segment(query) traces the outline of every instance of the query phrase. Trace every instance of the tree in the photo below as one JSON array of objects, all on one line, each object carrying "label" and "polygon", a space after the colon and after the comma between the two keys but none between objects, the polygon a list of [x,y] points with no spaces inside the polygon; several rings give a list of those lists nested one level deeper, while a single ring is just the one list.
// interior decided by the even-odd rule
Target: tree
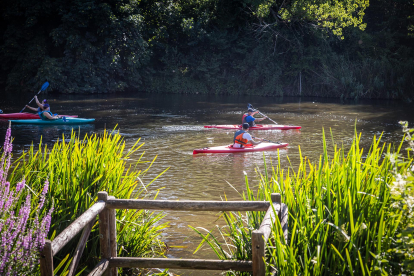
[{"label": "tree", "polygon": [[46,79],[50,81],[52,89],[67,93],[102,93],[120,91],[130,87],[137,87],[141,84],[140,69],[147,61],[149,53],[147,44],[141,36],[142,28],[142,19],[138,7],[138,1],[130,0],[117,1],[113,0],[102,1],[94,0],[82,1],[60,0],[56,1],[46,0],[35,1],[25,0],[7,0],[2,2],[1,7],[3,19],[7,24],[1,31],[3,39],[0,43],[1,61],[3,65],[2,69],[7,76],[8,88],[33,89]]},{"label": "tree", "polygon": [[289,1],[283,0],[244,0],[251,6],[252,14],[256,16],[258,20],[257,27],[258,32],[269,31],[276,34],[280,33],[277,28],[281,25],[286,25],[288,26],[293,24],[308,25],[308,27],[319,28],[331,31],[333,35],[337,36],[343,39],[343,29],[349,26],[357,27],[363,30],[367,25],[363,22],[364,12],[369,5],[369,0],[316,0],[312,1],[306,0],[295,0]]}]

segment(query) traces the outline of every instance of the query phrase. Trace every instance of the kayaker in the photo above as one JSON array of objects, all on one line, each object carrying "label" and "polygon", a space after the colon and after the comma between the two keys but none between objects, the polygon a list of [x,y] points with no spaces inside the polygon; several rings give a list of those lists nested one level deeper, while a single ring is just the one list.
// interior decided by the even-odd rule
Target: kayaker
[{"label": "kayaker", "polygon": [[256,126],[255,121],[258,122],[262,121],[268,118],[269,117],[257,118],[252,117],[260,111],[249,108],[247,113],[244,114],[242,119],[242,123],[248,123],[250,127]]},{"label": "kayaker", "polygon": [[[259,144],[263,141],[256,142],[258,141],[254,141],[250,134],[248,133],[249,127],[250,127],[248,123],[244,123],[242,126],[242,130],[237,130],[234,136],[234,141],[233,148],[241,148],[245,146],[250,143],[250,144],[255,145]],[[255,139],[259,139],[261,138],[257,138]]]},{"label": "kayaker", "polygon": [[42,103],[39,102],[37,96],[34,96],[36,103],[38,106],[38,108],[31,107],[27,105],[25,106],[28,108],[38,113],[39,117],[44,120],[47,119],[51,120],[60,119],[60,117],[59,116],[55,116],[51,113],[50,109],[50,105],[48,104],[46,99],[44,99]]}]

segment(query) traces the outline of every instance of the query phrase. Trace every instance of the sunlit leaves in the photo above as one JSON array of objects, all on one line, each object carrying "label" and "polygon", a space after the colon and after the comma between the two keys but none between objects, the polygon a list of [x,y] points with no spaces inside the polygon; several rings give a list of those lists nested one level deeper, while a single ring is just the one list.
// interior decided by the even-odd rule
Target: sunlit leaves
[{"label": "sunlit leaves", "polygon": [[253,3],[254,14],[261,20],[265,19],[273,24],[277,24],[280,21],[286,23],[300,22],[314,25],[316,27],[325,28],[331,30],[334,35],[343,38],[343,28],[351,26],[364,30],[367,24],[363,23],[364,11],[369,5],[369,0],[336,0],[332,1],[322,0],[313,1],[305,0],[298,0],[289,2],[272,0],[260,1],[259,4]]}]

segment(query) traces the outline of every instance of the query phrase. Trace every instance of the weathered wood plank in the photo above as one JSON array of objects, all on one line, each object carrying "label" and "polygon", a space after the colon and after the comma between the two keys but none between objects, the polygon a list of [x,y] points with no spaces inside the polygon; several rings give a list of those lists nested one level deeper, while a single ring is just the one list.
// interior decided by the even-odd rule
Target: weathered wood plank
[{"label": "weathered wood plank", "polygon": [[[109,260],[111,256],[110,245],[110,241],[109,220],[109,213],[110,209],[106,208],[104,208],[99,214],[99,232],[100,242],[101,258]],[[99,192],[98,193],[98,200],[104,201],[105,203],[108,199],[108,195],[107,192],[101,192],[103,191]],[[110,270],[107,270],[103,275],[111,276],[110,275]]]},{"label": "weathered wood plank", "polygon": [[99,276],[104,275],[104,273],[108,271],[109,261],[106,259],[102,259],[97,265],[88,275],[89,276]]},{"label": "weathered wood plank", "polygon": [[123,257],[112,257],[109,262],[109,267],[124,267],[147,268],[160,268],[183,269],[193,269],[216,270],[227,270],[248,271],[252,271],[252,262],[250,261],[217,260],[185,259],[177,259],[155,258],[145,258]]},{"label": "weathered wood plank", "polygon": [[[109,223],[110,241],[110,245],[111,257],[117,257],[117,241],[116,222],[116,210],[114,209],[110,209],[109,212]],[[112,276],[117,276],[118,272],[117,268],[111,268],[110,270]],[[108,199],[115,199],[115,197],[113,196],[109,196]]]},{"label": "weathered wood plank", "polygon": [[272,227],[275,221],[275,219],[279,219],[278,216],[280,212],[281,206],[278,202],[277,204],[273,204],[273,206],[274,207],[270,206],[264,217],[259,229],[259,231],[263,233],[264,242],[267,243],[268,240],[271,234]]},{"label": "weathered wood plank", "polygon": [[269,207],[271,203],[264,201],[186,201],[164,200],[151,200],[129,199],[109,199],[106,203],[107,208],[114,209],[135,209],[158,210],[168,210],[191,211],[266,211]]},{"label": "weathered wood plank", "polygon": [[286,243],[288,243],[288,218],[289,216],[288,212],[288,208],[286,204],[281,204],[281,213],[280,211],[281,217],[281,225],[283,232]]},{"label": "weathered wood plank", "polygon": [[44,247],[41,253],[40,262],[40,264],[41,276],[53,276],[53,272],[54,268],[53,263],[52,244],[51,240],[46,240],[45,243]]},{"label": "weathered wood plank", "polygon": [[252,233],[252,260],[253,276],[265,276],[266,269],[264,260],[265,254],[265,243],[262,232],[258,230],[254,230]]},{"label": "weathered wood plank", "polygon": [[86,226],[90,221],[94,220],[99,213],[103,210],[105,206],[105,202],[101,201],[98,201],[90,208],[78,218],[71,224],[53,240],[52,245],[52,250],[53,256],[57,254],[60,250]]},{"label": "weathered wood plank", "polygon": [[73,259],[71,263],[69,268],[69,272],[68,276],[72,276],[75,275],[80,260],[84,249],[92,228],[94,224],[96,219],[94,219],[90,222],[84,228],[82,234],[75,251],[74,254]]}]

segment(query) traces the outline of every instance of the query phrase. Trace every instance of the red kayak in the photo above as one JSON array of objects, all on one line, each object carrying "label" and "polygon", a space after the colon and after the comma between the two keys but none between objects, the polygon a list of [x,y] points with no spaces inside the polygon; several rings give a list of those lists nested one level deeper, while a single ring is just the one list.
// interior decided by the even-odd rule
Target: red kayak
[{"label": "red kayak", "polygon": [[[16,113],[0,114],[0,119],[5,119],[9,120],[18,119],[40,119],[39,115],[37,114],[22,112],[24,113]],[[62,115],[60,116],[71,117],[79,117],[76,115]]]},{"label": "red kayak", "polygon": [[225,146],[209,147],[204,148],[200,149],[195,149],[192,154],[205,153],[231,153],[248,152],[263,151],[272,150],[280,148],[287,147],[289,143],[282,143],[278,144],[274,143],[261,143],[257,145],[248,145],[243,148],[233,148],[232,145]]},{"label": "red kayak", "polygon": [[[283,125],[261,125],[259,124],[254,127],[250,127],[249,130],[282,130],[297,129],[301,129],[301,126]],[[234,129],[232,130],[242,129],[242,125],[206,125],[208,126],[204,126],[204,128],[208,128],[225,129]]]}]

